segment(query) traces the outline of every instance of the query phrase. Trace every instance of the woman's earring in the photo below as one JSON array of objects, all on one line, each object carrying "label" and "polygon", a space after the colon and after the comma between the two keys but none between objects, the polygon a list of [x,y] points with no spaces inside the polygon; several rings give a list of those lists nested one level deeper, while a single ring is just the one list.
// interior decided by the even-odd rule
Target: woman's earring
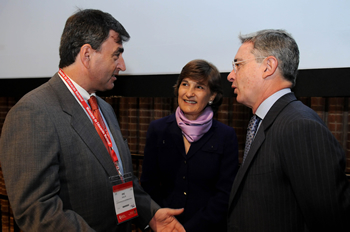
[{"label": "woman's earring", "polygon": [[210,100],[208,103],[210,105],[212,105],[213,101]]}]

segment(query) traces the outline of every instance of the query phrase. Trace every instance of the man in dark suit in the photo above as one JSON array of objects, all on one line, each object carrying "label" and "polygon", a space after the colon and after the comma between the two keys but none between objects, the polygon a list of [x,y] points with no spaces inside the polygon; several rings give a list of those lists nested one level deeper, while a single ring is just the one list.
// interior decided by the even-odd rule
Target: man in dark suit
[{"label": "man in dark suit", "polygon": [[[60,70],[46,83],[24,96],[8,113],[2,132],[0,144],[0,156],[6,187],[16,222],[23,231],[131,231],[131,221],[118,223],[114,203],[113,190],[110,177],[123,177],[132,171],[132,163],[127,141],[123,139],[115,114],[111,106],[97,96],[97,100],[102,117],[101,125],[106,124],[99,132],[108,136],[100,137],[94,125],[98,125],[93,118],[87,100],[97,92],[112,89],[118,73],[126,69],[123,57],[123,42],[128,40],[129,36],[123,26],[109,14],[96,10],[81,10],[67,20],[62,36],[60,47]],[[156,231],[185,231],[173,216],[179,214],[183,210],[161,209],[141,188],[136,177],[132,176],[134,194],[138,216],[133,222],[143,229],[149,225]]]},{"label": "man in dark suit", "polygon": [[228,213],[228,231],[255,231],[282,232],[289,231],[350,231],[350,187],[344,171],[345,167],[344,151],[316,113],[296,99],[290,88],[294,85],[299,62],[299,51],[295,40],[286,32],[282,30],[263,30],[250,35],[240,36],[242,44],[237,53],[233,65],[233,71],[227,76],[237,97],[237,101],[251,108],[254,115],[262,119],[256,121],[257,131],[254,135],[246,136],[253,139],[250,148],[246,145],[244,160],[236,176],[231,192]]}]

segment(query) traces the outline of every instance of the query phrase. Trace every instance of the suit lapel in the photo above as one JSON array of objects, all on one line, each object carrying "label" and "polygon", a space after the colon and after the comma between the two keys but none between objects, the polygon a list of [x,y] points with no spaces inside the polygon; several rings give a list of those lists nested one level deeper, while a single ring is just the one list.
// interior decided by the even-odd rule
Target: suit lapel
[{"label": "suit lapel", "polygon": [[261,146],[263,143],[265,139],[265,129],[263,123],[262,123],[256,135],[246,158],[245,162],[239,169],[235,178],[231,191],[229,203],[229,208],[230,206],[245,175],[252,161],[258,150]]},{"label": "suit lapel", "polygon": [[49,83],[55,90],[61,105],[63,111],[71,116],[71,126],[77,133],[81,138],[107,172],[109,176],[113,176],[117,174],[116,170],[104,145],[95,128],[83,109],[77,101],[57,74],[56,74],[50,79]]},{"label": "suit lapel", "polygon": [[257,155],[259,149],[262,145],[264,143],[265,139],[266,132],[273,123],[281,111],[291,102],[296,100],[294,93],[290,93],[285,95],[278,99],[268,112],[263,120],[251,146],[244,164],[240,167],[238,172],[235,178],[231,191],[229,203],[229,209],[234,198],[235,197],[241,183],[246,174],[249,167],[254,159],[255,155]]},{"label": "suit lapel", "polygon": [[128,169],[133,165],[128,162],[126,162],[130,159],[126,159],[125,155],[127,155],[130,153],[128,151],[122,135],[115,115],[111,109],[109,104],[103,101],[98,97],[98,103],[108,125],[109,129],[111,132],[117,147],[120,156],[124,171],[124,173],[132,171]]}]

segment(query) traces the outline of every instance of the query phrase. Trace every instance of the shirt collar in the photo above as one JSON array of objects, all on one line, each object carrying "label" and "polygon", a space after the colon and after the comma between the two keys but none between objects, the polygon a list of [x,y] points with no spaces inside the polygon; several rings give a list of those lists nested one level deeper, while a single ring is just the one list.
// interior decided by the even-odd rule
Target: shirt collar
[{"label": "shirt collar", "polygon": [[266,115],[275,102],[284,95],[291,92],[290,88],[286,88],[281,90],[273,94],[261,103],[257,110],[255,114],[261,118],[263,120]]}]

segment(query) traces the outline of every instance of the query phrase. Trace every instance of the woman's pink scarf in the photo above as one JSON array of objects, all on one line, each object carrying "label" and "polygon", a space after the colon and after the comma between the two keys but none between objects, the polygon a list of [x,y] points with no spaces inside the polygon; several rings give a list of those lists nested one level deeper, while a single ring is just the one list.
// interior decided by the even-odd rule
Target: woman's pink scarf
[{"label": "woman's pink scarf", "polygon": [[190,143],[198,141],[210,128],[212,125],[213,112],[210,106],[207,106],[203,111],[199,117],[195,120],[190,120],[186,118],[182,110],[178,107],[175,114],[177,123],[180,128],[181,129],[183,134]]}]

